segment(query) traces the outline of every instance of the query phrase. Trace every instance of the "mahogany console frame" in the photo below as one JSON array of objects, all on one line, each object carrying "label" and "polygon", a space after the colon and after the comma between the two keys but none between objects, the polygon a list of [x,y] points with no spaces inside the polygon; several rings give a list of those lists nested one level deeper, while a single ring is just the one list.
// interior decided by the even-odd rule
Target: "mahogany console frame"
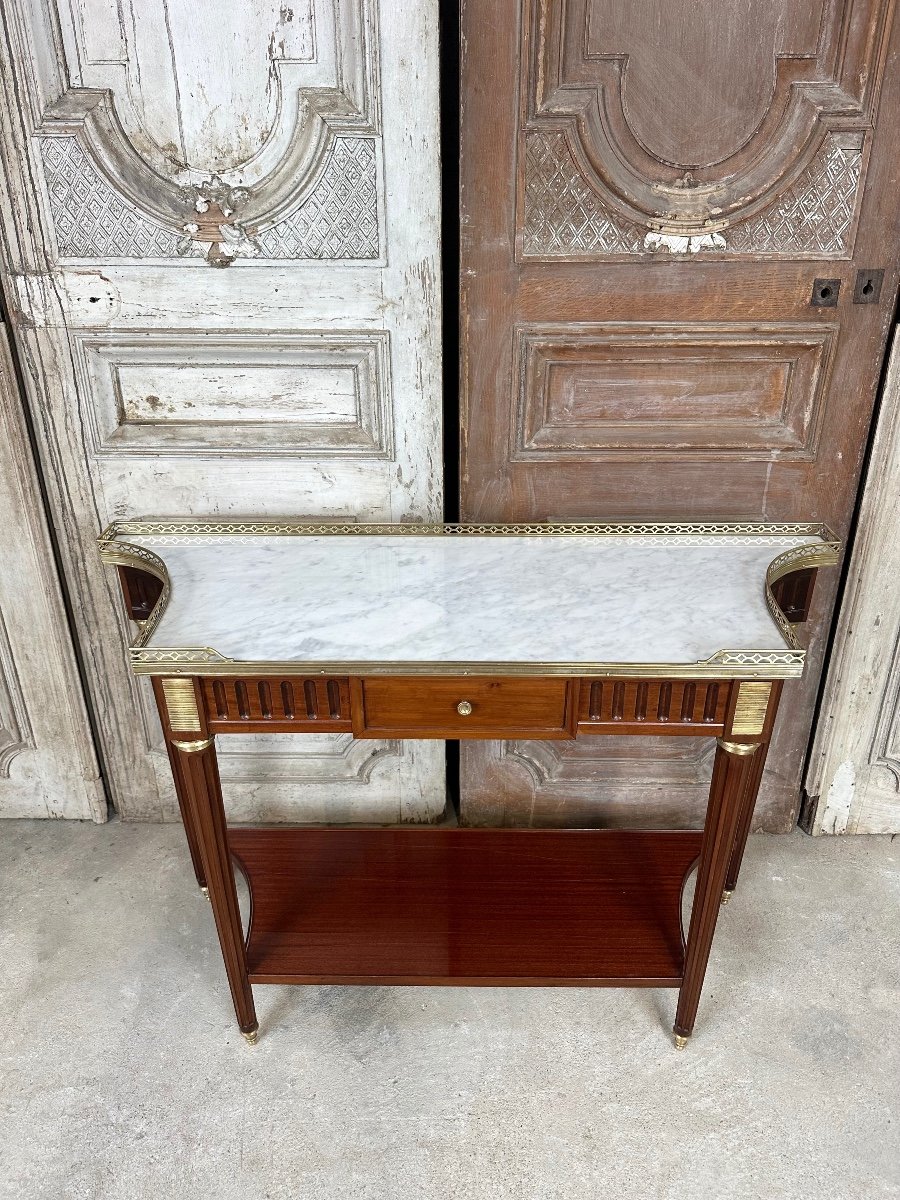
[{"label": "mahogany console frame", "polygon": [[[645,986],[678,988],[674,1044],[682,1049],[692,1033],[719,910],[735,890],[782,689],[780,677],[711,678],[708,670],[692,679],[683,670],[646,678],[523,675],[327,674],[229,672],[218,662],[208,673],[198,666],[155,669],[152,682],[196,878],[211,902],[239,1028],[250,1043],[259,1032],[251,985],[265,983]],[[610,735],[715,737],[717,747],[703,830],[479,829],[436,827],[227,827],[216,755],[216,737],[249,732],[351,732],[356,738],[567,738]],[[128,614],[141,625],[158,600],[164,584],[121,558],[117,564]],[[801,562],[772,588],[790,587],[790,620],[805,619],[816,571]],[[234,864],[248,879],[252,909],[245,937],[235,887]],[[683,884],[696,863],[697,880],[687,936],[680,925]]]}]

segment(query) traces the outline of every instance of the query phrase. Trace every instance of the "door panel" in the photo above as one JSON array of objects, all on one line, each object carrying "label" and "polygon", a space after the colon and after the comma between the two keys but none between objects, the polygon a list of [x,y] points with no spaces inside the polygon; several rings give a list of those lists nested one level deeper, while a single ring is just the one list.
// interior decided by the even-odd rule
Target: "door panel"
[{"label": "door panel", "polygon": [[[477,802],[470,799],[465,816],[468,825],[503,826],[535,823],[547,826],[588,826],[601,821],[606,827],[689,828],[694,824],[693,798],[698,789],[709,786],[716,743],[710,737],[622,737],[582,735],[573,743],[520,740],[497,743],[497,751],[483,760],[478,753],[484,743],[461,742],[462,761],[468,775],[483,771]],[[597,775],[603,773],[603,807],[597,808]],[[641,806],[636,812],[629,790],[641,788]],[[533,797],[534,809],[523,811],[523,796]]]},{"label": "door panel", "polygon": [[[842,5],[730,0],[714,9],[690,3],[620,5],[601,0],[466,0],[463,11],[462,128],[462,515],[465,520],[708,519],[824,520],[843,534],[848,527],[897,284],[897,199],[892,173],[898,150],[899,81],[885,66],[898,38],[889,0],[860,0]],[[563,793],[578,819],[606,820],[607,806],[626,803],[633,817],[651,821],[673,807],[660,796],[671,788],[696,816],[705,800],[706,777],[684,785],[675,763],[656,765],[654,779],[621,769],[616,747],[557,747],[553,777],[512,767],[513,757],[496,743],[463,747],[463,809],[471,821],[500,802],[508,820],[556,819]],[[805,681],[787,689],[758,810],[768,829],[790,828],[796,813],[801,765],[837,578],[830,572],[818,582],[808,633],[814,647]],[[879,296],[874,286],[853,303],[858,270],[885,272]],[[694,753],[684,745],[671,752],[693,771]]]},{"label": "door panel", "polygon": [[900,562],[900,512],[897,500],[900,493],[900,333],[896,329],[855,532],[853,551],[805,781],[807,798],[801,823],[813,834],[900,834],[900,590],[896,584]]},{"label": "door panel", "polygon": [[[149,690],[130,677],[124,653],[125,626],[114,582],[98,561],[93,539],[106,522],[125,515],[260,514],[383,520],[433,520],[441,516],[436,3],[416,4],[400,23],[387,5],[361,0],[227,2],[204,20],[187,0],[59,2],[15,0],[5,6],[3,158],[8,193],[3,260],[44,469],[117,807],[125,817],[169,816],[176,812],[169,770]],[[358,756],[341,735],[306,743],[230,738],[221,755],[231,805],[244,816],[321,817],[326,796],[332,819],[435,815],[443,809],[443,757],[437,744],[384,741]]]},{"label": "door panel", "polygon": [[0,325],[0,511],[3,515],[3,549],[0,576],[0,817],[47,817],[105,821],[106,804],[41,499],[4,326]]}]

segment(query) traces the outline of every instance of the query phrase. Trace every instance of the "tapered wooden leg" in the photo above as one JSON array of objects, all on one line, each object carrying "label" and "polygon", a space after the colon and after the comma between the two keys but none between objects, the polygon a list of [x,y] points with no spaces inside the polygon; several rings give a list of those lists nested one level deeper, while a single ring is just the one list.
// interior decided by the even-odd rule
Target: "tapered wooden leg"
[{"label": "tapered wooden leg", "polygon": [[[186,796],[186,789],[178,753],[173,747],[171,737],[166,736],[166,745],[178,801],[193,868],[198,885],[203,891],[207,892],[206,881],[194,821]],[[161,721],[165,732],[168,728],[168,711],[161,685],[160,679],[154,678],[152,682]]]},{"label": "tapered wooden leg", "polygon": [[213,736],[193,741],[173,740],[172,744],[178,758],[188,804],[197,836],[199,849],[238,1023],[248,1041],[255,1041],[258,1027],[251,987],[248,979],[243,934],[233,871],[227,841],[227,833]]},{"label": "tapered wooden leg", "polygon": [[776,681],[772,683],[764,725],[765,732],[759,743],[759,748],[753,757],[752,770],[746,791],[727,873],[722,902],[727,904],[736,887],[764,771],[773,727],[782,690],[782,684]]},{"label": "tapered wooden leg", "polygon": [[722,903],[728,903],[736,887],[750,829],[768,752],[768,743],[760,746],[753,756],[750,773],[738,822],[734,845],[730,856],[722,898]]},{"label": "tapered wooden leg", "polygon": [[208,895],[207,883],[192,813],[186,795],[186,786],[178,754],[171,743],[167,743],[167,748],[185,833],[195,876],[199,887]]},{"label": "tapered wooden leg", "polygon": [[677,1047],[683,1048],[693,1029],[732,850],[735,845],[738,824],[752,773],[757,744],[740,744],[718,739],[706,821],[703,833],[696,886],[685,953],[685,963],[674,1028]]}]

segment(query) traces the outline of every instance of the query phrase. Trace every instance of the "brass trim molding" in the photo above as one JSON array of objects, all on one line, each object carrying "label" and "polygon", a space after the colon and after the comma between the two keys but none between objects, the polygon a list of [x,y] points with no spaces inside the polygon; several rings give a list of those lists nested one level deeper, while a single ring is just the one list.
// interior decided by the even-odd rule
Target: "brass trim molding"
[{"label": "brass trim molding", "polygon": [[772,687],[771,683],[744,682],[739,687],[732,722],[731,733],[740,736],[758,735],[763,733]]},{"label": "brass trim molding", "polygon": [[[234,676],[263,674],[384,675],[475,675],[616,677],[677,679],[764,680],[798,678],[802,673],[806,653],[773,596],[772,584],[792,571],[837,564],[842,546],[825,524],[812,522],[781,523],[729,522],[458,524],[372,524],[283,520],[148,519],[116,522],[106,528],[97,541],[103,562],[149,571],[163,582],[163,590],[148,619],[142,623],[129,652],[133,671],[141,675],[206,675]],[[720,650],[709,659],[694,664],[640,663],[482,663],[478,664],[370,662],[309,663],[249,662],[229,659],[211,647],[148,647],[171,596],[171,582],[163,560],[150,550],[121,539],[129,534],[179,542],[197,537],[318,536],[549,536],[644,537],[669,540],[675,545],[701,538],[775,538],[787,536],[813,536],[824,540],[795,547],[778,555],[766,569],[765,600],[787,646],[781,649]]]},{"label": "brass trim molding", "polygon": [[171,582],[164,562],[155,554],[146,548],[118,541],[104,542],[105,533],[98,541],[102,560],[106,565],[124,566],[146,571],[162,582],[163,588],[157,601],[148,618],[135,622],[139,627],[139,634],[132,647],[143,646],[156,629],[171,596]]},{"label": "brass trim molding", "polygon": [[769,523],[765,522],[545,523],[478,524],[322,522],[298,519],[172,519],[149,518],[140,520],[112,522],[97,539],[101,549],[126,534],[172,538],[203,536],[483,536],[515,536],[692,537],[751,537],[818,536],[827,542],[837,540],[828,527],[820,522]]},{"label": "brass trim molding", "polygon": [[213,735],[205,739],[189,741],[173,740],[172,744],[184,753],[197,753],[203,751],[213,744],[216,736]]},{"label": "brass trim molding", "polygon": [[759,747],[759,743],[736,743],[720,737],[716,739],[717,746],[727,753],[739,756],[749,756],[755,753]]},{"label": "brass trim molding", "polygon": [[174,733],[183,733],[200,732],[202,728],[199,709],[197,705],[193,681],[188,678],[166,678],[161,679],[161,685],[164,696],[170,730]]},{"label": "brass trim molding", "polygon": [[775,599],[772,589],[773,584],[785,576],[801,569],[838,565],[843,544],[823,525],[823,541],[793,548],[777,556],[769,566],[766,573],[765,599],[770,612],[785,640],[792,649],[801,649],[793,627],[786,617]]},{"label": "brass trim molding", "polygon": [[251,661],[230,659],[209,648],[188,648],[131,649],[131,665],[136,675],[149,675],[223,677],[261,676],[399,676],[468,677],[491,676],[525,677],[634,678],[669,680],[709,680],[721,681],[797,679],[802,673],[804,652],[768,651],[734,655],[739,661],[731,661],[725,652],[705,662],[671,664],[665,663],[501,662],[482,663],[370,661],[317,662]]}]

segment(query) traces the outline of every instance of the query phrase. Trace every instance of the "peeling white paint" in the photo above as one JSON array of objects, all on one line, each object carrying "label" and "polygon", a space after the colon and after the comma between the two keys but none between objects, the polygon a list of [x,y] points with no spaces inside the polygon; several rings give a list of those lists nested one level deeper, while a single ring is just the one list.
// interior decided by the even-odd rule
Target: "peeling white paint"
[{"label": "peeling white paint", "polygon": [[900,485],[900,334],[895,335],[864,488],[853,552],[805,788],[808,794],[822,798],[812,833],[882,834],[900,832],[900,625],[900,590],[897,586],[899,511],[896,499]]},{"label": "peeling white paint", "polygon": [[[35,144],[23,121],[0,122],[0,154],[5,202],[0,208],[4,268],[14,276],[18,343],[76,630],[86,647],[85,671],[104,745],[110,791],[123,817],[170,820],[177,812],[167,756],[146,740],[153,709],[126,669],[120,602],[95,550],[96,530],[110,520],[139,512],[222,514],[252,511],[388,521],[441,518],[440,211],[437,0],[401,6],[366,0],[228,0],[209,23],[188,0],[8,1],[8,22],[16,37],[0,36],[4,78],[27,114],[42,113],[52,95],[69,122]],[[431,820],[445,808],[443,746],[432,742],[380,743],[379,770],[361,775],[349,743],[325,739],[290,748],[275,739],[232,745],[220,756],[230,804],[244,819]],[[78,209],[47,204],[35,170],[50,171],[42,149],[50,142],[74,144],[80,158],[57,158],[60,185],[88,196]],[[263,217],[295,215],[302,207],[305,225],[284,233],[283,257],[270,258],[254,240]],[[51,754],[70,774],[81,760],[63,736],[47,736],[16,756],[14,770]],[[377,223],[366,259],[341,255],[339,232],[359,225],[361,213]],[[49,815],[94,815],[75,782],[53,788]],[[67,128],[100,97],[116,121],[88,120],[77,128],[104,171],[84,169],[90,158]],[[79,241],[80,255],[57,252],[68,212],[95,232]],[[50,592],[24,570],[9,573],[3,563],[0,585]],[[35,625],[27,634],[54,648],[30,600],[18,609]],[[28,692],[26,707],[33,724],[52,706]],[[60,28],[59,54],[45,52],[47,23]],[[51,674],[66,694],[78,692],[61,667]],[[15,646],[18,670],[41,654]],[[150,450],[130,436],[140,430],[161,440]],[[357,170],[371,184],[372,201],[355,184]],[[300,445],[285,426],[310,431]],[[33,774],[50,794],[53,774]],[[125,403],[145,406],[134,421]],[[23,805],[17,815],[48,815]]]},{"label": "peeling white paint", "polygon": [[830,834],[841,834],[846,832],[853,803],[856,787],[856,769],[852,760],[845,760],[837,768],[827,794],[825,810],[823,815],[822,832]]},{"label": "peeling white paint", "polygon": [[644,249],[649,250],[666,250],[676,253],[690,253],[695,254],[704,249],[720,251],[726,249],[726,241],[723,235],[719,233],[714,233],[692,236],[648,232],[644,240]]}]

